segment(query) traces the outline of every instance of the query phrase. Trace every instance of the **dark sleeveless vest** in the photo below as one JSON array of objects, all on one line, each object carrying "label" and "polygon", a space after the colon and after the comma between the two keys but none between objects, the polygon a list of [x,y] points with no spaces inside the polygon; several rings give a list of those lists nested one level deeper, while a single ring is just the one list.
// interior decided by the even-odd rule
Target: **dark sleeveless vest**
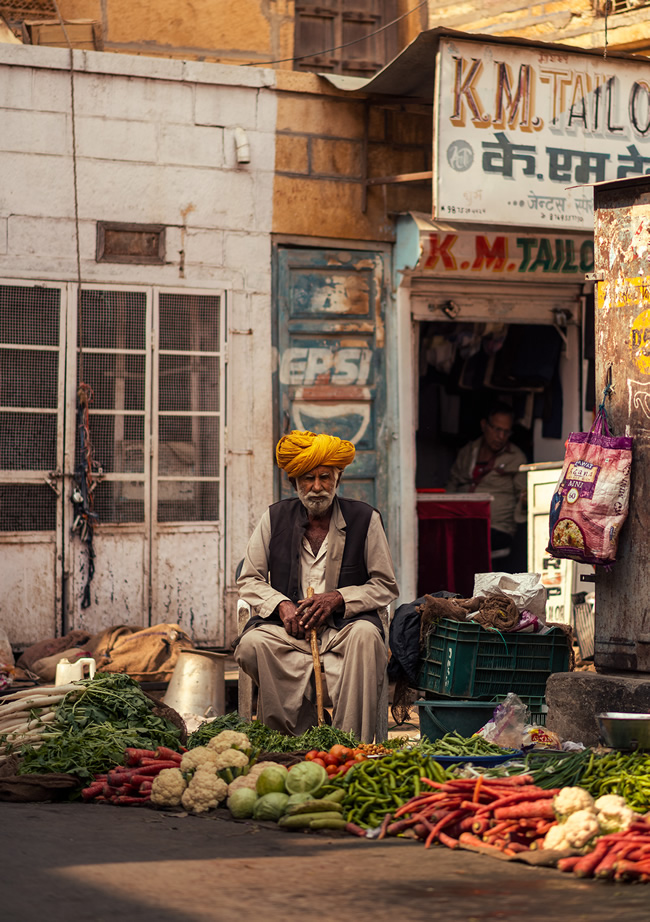
[{"label": "dark sleeveless vest", "polygon": [[[298,497],[280,501],[270,506],[271,535],[269,549],[269,581],[273,588],[282,593],[297,604],[301,597],[300,560],[302,543],[308,523],[307,511]],[[340,509],[346,524],[344,548],[337,588],[366,583],[369,578],[364,559],[365,543],[373,511],[373,507],[361,501],[337,497]],[[375,624],[383,635],[381,622],[376,612],[363,612],[353,618],[368,620]],[[334,626],[339,629],[345,624],[344,609],[333,613]],[[262,620],[273,623],[281,623],[279,616],[274,613],[270,618],[264,619],[253,617],[249,623]]]}]

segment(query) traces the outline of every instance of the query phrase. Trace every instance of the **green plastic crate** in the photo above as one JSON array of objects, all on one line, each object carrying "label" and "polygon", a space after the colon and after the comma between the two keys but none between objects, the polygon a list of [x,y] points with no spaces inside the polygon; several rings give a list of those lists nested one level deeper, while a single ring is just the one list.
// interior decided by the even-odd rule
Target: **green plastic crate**
[{"label": "green plastic crate", "polygon": [[490,720],[497,705],[493,702],[460,700],[444,701],[438,699],[417,701],[413,704],[418,708],[420,733],[430,741],[434,741],[441,738],[447,733],[457,731],[461,736],[470,737],[480,729]]},{"label": "green plastic crate", "polygon": [[488,630],[472,623],[443,619],[428,636],[426,654],[421,662],[417,685],[424,697],[435,695],[464,699],[504,696],[510,692],[527,697],[544,699],[546,682],[551,674],[568,670],[570,652],[566,634],[558,627],[545,634],[502,633]]}]

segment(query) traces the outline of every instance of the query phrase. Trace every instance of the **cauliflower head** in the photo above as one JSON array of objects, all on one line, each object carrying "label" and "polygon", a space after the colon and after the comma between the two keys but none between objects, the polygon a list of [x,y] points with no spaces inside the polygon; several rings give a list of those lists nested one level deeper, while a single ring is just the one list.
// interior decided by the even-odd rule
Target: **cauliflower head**
[{"label": "cauliflower head", "polygon": [[213,751],[219,753],[234,747],[244,750],[248,750],[252,748],[251,744],[247,736],[241,732],[230,730],[225,730],[215,736],[208,742],[207,747]]},{"label": "cauliflower head", "polygon": [[191,771],[205,765],[209,765],[214,771],[217,759],[217,753],[205,747],[199,746],[183,754],[180,767],[182,771]]},{"label": "cauliflower head", "polygon": [[158,806],[176,806],[180,804],[183,793],[187,787],[187,783],[184,778],[179,768],[169,768],[161,770],[159,774],[153,780],[151,792],[151,802]]},{"label": "cauliflower head", "polygon": [[247,774],[239,776],[229,783],[228,788],[228,797],[237,790],[243,788],[248,788],[254,791],[256,790],[256,783],[257,775],[253,775],[252,771]]},{"label": "cauliflower head", "polygon": [[565,832],[566,824],[556,824],[551,826],[546,835],[542,847],[545,849],[560,850],[564,850],[570,847],[570,846],[565,837]]},{"label": "cauliflower head", "polygon": [[602,833],[609,834],[626,830],[636,818],[635,812],[627,806],[624,798],[618,795],[610,794],[599,797],[594,804],[597,814],[597,820]]},{"label": "cauliflower head", "polygon": [[228,794],[228,785],[207,765],[196,770],[189,784],[183,793],[181,801],[183,807],[190,812],[200,814],[216,807],[221,801],[225,800]]},{"label": "cauliflower head", "polygon": [[588,810],[594,812],[594,801],[589,792],[579,787],[567,787],[561,789],[557,795],[553,798],[553,807],[557,818],[559,822],[564,822],[573,814],[579,811]]},{"label": "cauliflower head", "polygon": [[600,834],[600,829],[596,815],[593,809],[583,809],[571,814],[563,825],[562,823],[564,837],[569,846],[578,849],[580,849],[587,845],[594,837]]},{"label": "cauliflower head", "polygon": [[217,771],[229,768],[242,768],[249,764],[248,756],[243,752],[237,749],[227,749],[217,753],[216,766]]},{"label": "cauliflower head", "polygon": [[264,769],[270,766],[277,766],[278,762],[266,761],[255,763],[250,769],[248,775],[253,775],[256,779],[264,770]]}]

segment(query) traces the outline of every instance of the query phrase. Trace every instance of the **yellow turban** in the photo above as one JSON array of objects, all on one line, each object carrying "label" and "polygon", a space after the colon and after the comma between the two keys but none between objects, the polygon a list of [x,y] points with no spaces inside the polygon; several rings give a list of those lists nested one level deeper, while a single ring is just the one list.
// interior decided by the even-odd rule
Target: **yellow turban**
[{"label": "yellow turban", "polygon": [[355,456],[355,447],[351,442],[337,437],[325,434],[317,434],[307,431],[294,430],[281,438],[276,447],[276,458],[279,467],[285,471],[290,478],[299,477],[319,466],[330,466],[342,469],[353,461]]}]

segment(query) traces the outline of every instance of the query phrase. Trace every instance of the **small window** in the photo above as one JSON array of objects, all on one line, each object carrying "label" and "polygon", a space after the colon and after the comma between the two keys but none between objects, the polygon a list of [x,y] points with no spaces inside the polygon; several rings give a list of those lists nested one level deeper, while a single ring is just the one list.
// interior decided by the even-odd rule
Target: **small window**
[{"label": "small window", "polygon": [[327,72],[369,77],[381,68],[397,54],[397,34],[398,24],[381,29],[398,16],[396,0],[297,0],[295,8],[295,22],[294,67],[298,70],[314,72]]},{"label": "small window", "polygon": [[128,224],[97,222],[97,244],[96,261],[103,262],[145,264],[165,264],[165,227],[161,225]]},{"label": "small window", "polygon": [[636,10],[640,8],[646,8],[650,7],[650,0],[594,0],[594,6],[596,14],[601,16],[610,15]]}]

